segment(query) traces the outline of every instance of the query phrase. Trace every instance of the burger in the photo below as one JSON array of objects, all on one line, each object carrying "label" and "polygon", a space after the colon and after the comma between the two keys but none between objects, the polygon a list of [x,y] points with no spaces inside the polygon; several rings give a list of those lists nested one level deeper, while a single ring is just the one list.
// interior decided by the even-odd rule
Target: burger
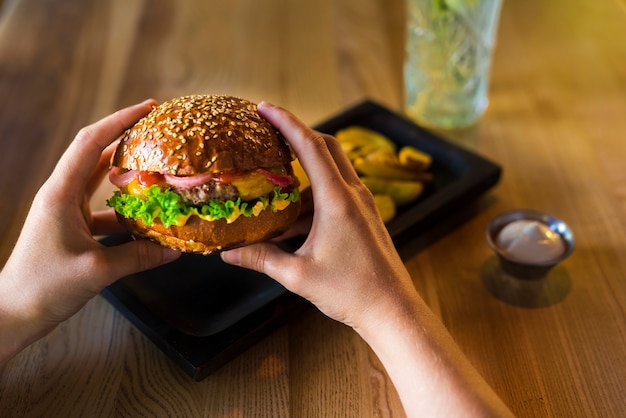
[{"label": "burger", "polygon": [[269,239],[281,234],[297,219],[300,209],[299,182],[292,169],[293,153],[283,136],[267,121],[260,116],[254,103],[238,97],[218,95],[193,95],[173,99],[157,106],[124,134],[112,158],[109,180],[120,189],[107,201],[108,206],[114,208],[118,219],[135,237],[148,238],[164,246],[185,252],[207,254],[214,251],[234,248]]}]

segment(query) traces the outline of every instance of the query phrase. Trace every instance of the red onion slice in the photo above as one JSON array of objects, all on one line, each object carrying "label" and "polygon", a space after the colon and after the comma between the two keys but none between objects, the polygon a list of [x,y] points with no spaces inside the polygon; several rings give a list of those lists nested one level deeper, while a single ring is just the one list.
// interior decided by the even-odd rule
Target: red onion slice
[{"label": "red onion slice", "polygon": [[191,176],[176,176],[169,174],[163,174],[168,184],[178,188],[188,188],[198,186],[206,183],[213,178],[213,173],[207,173]]},{"label": "red onion slice", "polygon": [[120,174],[120,168],[113,166],[109,172],[109,181],[114,185],[118,187],[123,187],[127,185],[137,176],[138,172],[137,170],[131,170]]},{"label": "red onion slice", "polygon": [[285,176],[277,175],[266,170],[259,168],[256,171],[264,175],[271,181],[275,184],[279,186],[284,187],[291,185],[294,179],[290,176]]},{"label": "red onion slice", "polygon": [[[164,174],[165,179],[169,185],[179,188],[188,188],[202,185],[215,178],[213,173],[205,173],[192,176],[176,176],[169,174]],[[139,172],[138,170],[131,170],[120,174],[120,168],[113,166],[109,172],[109,179],[111,183],[118,187],[123,187],[129,184],[132,180],[136,178]],[[284,176],[275,174],[260,168],[255,171],[262,174],[276,185],[283,187],[290,186],[293,182],[293,177],[288,175]]]}]

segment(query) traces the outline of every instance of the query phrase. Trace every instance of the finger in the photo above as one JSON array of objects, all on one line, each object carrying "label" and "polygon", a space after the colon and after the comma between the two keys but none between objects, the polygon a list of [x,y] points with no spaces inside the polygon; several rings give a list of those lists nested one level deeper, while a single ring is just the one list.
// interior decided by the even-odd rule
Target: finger
[{"label": "finger", "polygon": [[259,114],[266,119],[283,134],[296,153],[308,177],[315,180],[310,183],[315,195],[317,189],[326,195],[335,189],[336,179],[342,177],[341,171],[337,166],[324,138],[318,133],[309,128],[292,114],[286,110],[262,101],[258,106]]},{"label": "finger", "polygon": [[69,185],[81,188],[86,184],[104,149],[152,109],[156,102],[152,100],[148,100],[118,111],[104,118],[93,124],[81,129],[60,160],[52,175],[62,179],[73,178]]},{"label": "finger", "polygon": [[283,275],[288,276],[286,267],[293,256],[270,243],[259,243],[226,251],[221,252],[220,255],[223,261],[230,264],[242,267],[266,274],[285,286]]},{"label": "finger", "polygon": [[326,142],[327,146],[346,182],[350,183],[361,182],[351,162],[339,143],[333,136],[324,133],[320,133]]},{"label": "finger", "polygon": [[107,269],[107,285],[118,279],[137,272],[148,270],[173,261],[180,257],[180,252],[163,247],[148,240],[142,239],[115,246],[107,247],[104,249],[108,262],[106,263]]}]

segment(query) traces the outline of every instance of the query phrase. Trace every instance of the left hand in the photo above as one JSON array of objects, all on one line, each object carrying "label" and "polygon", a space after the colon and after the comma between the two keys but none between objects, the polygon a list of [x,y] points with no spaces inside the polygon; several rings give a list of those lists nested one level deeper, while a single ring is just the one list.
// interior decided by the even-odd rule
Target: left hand
[{"label": "left hand", "polygon": [[37,193],[13,252],[0,275],[0,360],[5,325],[21,323],[20,332],[33,335],[23,337],[28,340],[41,336],[72,315],[105,287],[122,277],[138,271],[149,269],[174,260],[180,254],[144,240],[138,240],[114,247],[104,247],[93,236],[110,233],[121,228],[112,209],[92,214],[89,204],[90,197],[107,173],[110,160],[117,144],[113,142],[157,104],[152,99],[119,111],[81,130],[62,157],[51,175]]}]

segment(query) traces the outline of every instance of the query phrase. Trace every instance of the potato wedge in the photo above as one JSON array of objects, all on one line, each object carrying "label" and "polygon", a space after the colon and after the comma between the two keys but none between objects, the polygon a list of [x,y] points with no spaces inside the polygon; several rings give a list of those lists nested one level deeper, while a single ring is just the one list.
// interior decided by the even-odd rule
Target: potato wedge
[{"label": "potato wedge", "polygon": [[386,150],[372,150],[366,155],[362,157],[369,161],[394,167],[404,170],[406,169],[400,162],[396,153],[392,151]]},{"label": "potato wedge", "polygon": [[356,150],[358,150],[359,147],[355,144],[351,142],[340,142],[340,145],[344,153],[345,153],[348,155],[352,152]]},{"label": "potato wedge", "polygon": [[397,206],[401,206],[413,202],[420,196],[424,189],[423,183],[416,181],[393,180],[370,177],[362,177],[361,179],[365,186],[375,195],[382,194],[389,195]]},{"label": "potato wedge", "polygon": [[389,195],[381,194],[374,194],[374,201],[384,223],[388,222],[394,218],[396,214],[396,206],[393,200]]},{"label": "potato wedge", "polygon": [[353,125],[335,132],[335,136],[361,179],[374,196],[378,208],[384,221],[388,222],[396,216],[397,208],[415,201],[423,192],[427,184],[434,182],[434,174],[429,170],[432,165],[432,157],[412,146],[404,146],[398,151],[397,145],[387,137],[377,132],[361,126]]},{"label": "potato wedge", "polygon": [[354,167],[359,174],[363,176],[368,176],[388,179],[409,180],[417,180],[419,177],[417,172],[409,170],[399,165],[393,165],[376,159],[372,159],[365,157],[359,157],[353,161]]},{"label": "potato wedge", "polygon": [[351,126],[340,130],[335,133],[335,137],[340,143],[343,149],[347,153],[351,160],[378,150],[386,150],[395,153],[396,149],[395,143],[382,134],[366,128],[358,126]]},{"label": "potato wedge", "polygon": [[428,154],[421,151],[411,146],[403,146],[398,153],[398,157],[399,161],[403,166],[413,170],[421,171],[426,170],[431,166],[432,162],[432,157]]}]

